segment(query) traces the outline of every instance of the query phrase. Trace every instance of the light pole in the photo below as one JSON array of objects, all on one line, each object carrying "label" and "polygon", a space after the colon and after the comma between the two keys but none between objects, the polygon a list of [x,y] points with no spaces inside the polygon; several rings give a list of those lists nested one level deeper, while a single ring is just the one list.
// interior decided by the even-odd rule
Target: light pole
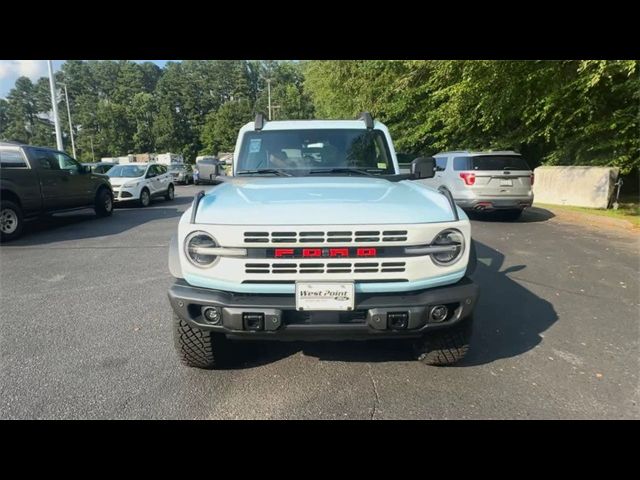
[{"label": "light pole", "polygon": [[267,79],[268,89],[268,117],[271,122],[272,117],[271,98],[271,78]]},{"label": "light pole", "polygon": [[71,118],[69,101],[68,96],[67,87],[66,83],[61,83],[60,85],[64,87],[66,103],[68,114],[69,126],[72,146],[73,156],[74,160],[76,157],[77,159],[76,154],[74,138],[72,122]]},{"label": "light pole", "polygon": [[57,106],[55,90],[55,81],[53,73],[52,61],[48,59],[48,68],[50,84],[51,97],[55,129],[56,134],[57,148],[59,151],[63,151],[63,145],[61,131],[59,122]]}]

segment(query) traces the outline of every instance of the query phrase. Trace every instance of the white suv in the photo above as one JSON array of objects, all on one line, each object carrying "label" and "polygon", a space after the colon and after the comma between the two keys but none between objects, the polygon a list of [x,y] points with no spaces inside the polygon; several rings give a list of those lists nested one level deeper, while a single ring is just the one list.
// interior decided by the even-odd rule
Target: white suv
[{"label": "white suv", "polygon": [[512,218],[517,219],[525,208],[530,207],[533,202],[532,188],[534,177],[530,167],[521,155],[513,151],[474,152],[468,151],[440,152],[433,156],[436,160],[436,172],[433,178],[420,180],[420,182],[436,188],[444,186],[449,189],[457,205],[466,210],[483,211],[501,210]]},{"label": "white suv", "polygon": [[392,140],[387,127],[366,113],[358,120],[302,120],[265,122],[262,114],[240,129],[233,158],[232,176],[215,178],[220,168],[214,169],[212,180],[220,183],[207,191],[200,191],[181,218],[169,249],[169,270],[176,279],[168,294],[172,306],[175,344],[179,359],[188,366],[216,368],[238,351],[230,340],[327,340],[395,338],[412,340],[415,358],[429,365],[449,365],[462,359],[469,348],[478,287],[469,277],[477,263],[470,222],[445,189],[438,191],[415,182],[434,175],[435,159],[421,157],[412,162],[411,174],[400,174]]},{"label": "white suv", "polygon": [[152,197],[163,196],[167,200],[173,200],[174,196],[174,186],[171,174],[168,173],[166,166],[152,163],[132,163],[116,165],[107,172],[113,189],[114,199],[115,202],[136,201],[143,207],[150,205]]}]

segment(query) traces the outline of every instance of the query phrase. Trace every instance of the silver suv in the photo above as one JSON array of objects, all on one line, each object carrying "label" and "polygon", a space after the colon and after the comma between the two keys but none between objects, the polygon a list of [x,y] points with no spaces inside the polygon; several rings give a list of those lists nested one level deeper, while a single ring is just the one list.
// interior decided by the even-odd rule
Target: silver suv
[{"label": "silver suv", "polygon": [[436,153],[436,173],[434,178],[419,180],[427,185],[437,188],[443,185],[450,190],[456,203],[465,210],[482,211],[490,211],[501,210],[514,219],[518,218],[524,209],[531,206],[533,202],[532,188],[534,175],[524,158],[518,153],[509,151],[472,152],[467,150]]}]

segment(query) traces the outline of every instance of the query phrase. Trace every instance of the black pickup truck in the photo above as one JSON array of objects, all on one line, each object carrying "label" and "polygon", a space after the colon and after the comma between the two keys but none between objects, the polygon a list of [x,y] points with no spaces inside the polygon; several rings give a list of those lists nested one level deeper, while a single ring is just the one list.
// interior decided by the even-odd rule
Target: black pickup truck
[{"label": "black pickup truck", "polygon": [[22,232],[24,220],[30,218],[56,212],[90,207],[94,209],[98,216],[110,216],[113,210],[113,193],[108,177],[92,173],[90,167],[83,166],[65,153],[51,148],[30,146],[14,143],[0,142],[0,240],[5,241],[17,238]]}]

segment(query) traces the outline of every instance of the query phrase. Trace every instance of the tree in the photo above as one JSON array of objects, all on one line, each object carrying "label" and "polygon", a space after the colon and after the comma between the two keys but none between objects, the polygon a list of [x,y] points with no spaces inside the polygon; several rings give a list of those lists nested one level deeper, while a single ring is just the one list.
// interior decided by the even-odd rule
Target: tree
[{"label": "tree", "polygon": [[250,103],[248,99],[241,99],[228,102],[223,105],[216,113],[212,113],[208,115],[202,132],[201,139],[203,146],[201,153],[214,155],[223,152],[233,151],[238,133],[242,125],[252,120],[253,114]]},{"label": "tree", "polygon": [[9,105],[7,101],[3,99],[0,99],[0,139],[5,139],[4,133],[7,128],[8,122],[8,109]]},{"label": "tree", "polygon": [[314,117],[314,110],[311,98],[304,90],[304,74],[300,65],[292,62],[264,62],[262,76],[258,85],[258,96],[256,101],[255,110],[266,113],[268,109],[268,92],[266,82],[267,78],[271,79],[271,91],[272,105],[278,107],[274,111],[274,119],[309,119]]},{"label": "tree", "polygon": [[638,61],[339,61],[323,61],[306,63],[305,87],[314,101],[317,115],[323,118],[349,118],[363,110],[370,111],[388,125],[396,142],[397,149],[428,154],[445,149],[515,149],[524,153],[535,167],[538,163],[554,164],[607,165],[620,166],[624,174],[639,166],[638,105],[640,87]]}]

